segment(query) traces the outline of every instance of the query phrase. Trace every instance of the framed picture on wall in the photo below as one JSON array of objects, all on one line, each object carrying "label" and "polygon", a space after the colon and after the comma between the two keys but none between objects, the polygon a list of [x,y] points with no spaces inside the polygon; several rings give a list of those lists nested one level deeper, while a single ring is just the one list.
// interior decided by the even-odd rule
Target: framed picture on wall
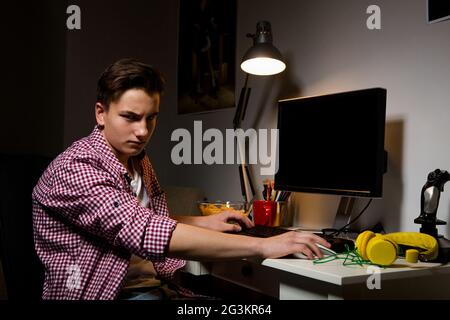
[{"label": "framed picture on wall", "polygon": [[235,107],[235,60],[236,38],[236,0],[181,0],[180,3],[178,40],[179,44],[178,65],[178,113],[182,114],[214,111],[220,109]]},{"label": "framed picture on wall", "polygon": [[450,1],[448,0],[427,0],[427,17],[428,23],[434,23],[450,19]]}]

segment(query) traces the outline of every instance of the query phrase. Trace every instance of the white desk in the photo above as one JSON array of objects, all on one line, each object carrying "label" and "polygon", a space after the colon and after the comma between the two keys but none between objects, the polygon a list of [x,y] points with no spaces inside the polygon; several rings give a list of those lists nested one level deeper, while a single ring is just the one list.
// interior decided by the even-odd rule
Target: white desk
[{"label": "white desk", "polygon": [[[341,260],[336,260],[322,264],[313,264],[311,260],[293,259],[268,259],[261,261],[247,260],[207,263],[188,262],[188,267],[194,275],[196,270],[204,274],[209,273],[214,276],[265,294],[284,300],[317,299],[450,299],[450,264],[442,265],[434,263],[425,263],[409,264],[399,258],[392,266],[385,268],[373,268],[373,266],[344,266]],[[368,281],[372,288],[368,288]]]}]

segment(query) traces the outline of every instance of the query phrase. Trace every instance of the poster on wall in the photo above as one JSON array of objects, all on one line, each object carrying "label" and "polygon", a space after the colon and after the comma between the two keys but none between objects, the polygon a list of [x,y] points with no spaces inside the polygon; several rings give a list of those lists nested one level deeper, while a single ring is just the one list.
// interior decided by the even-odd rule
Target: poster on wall
[{"label": "poster on wall", "polygon": [[180,4],[178,41],[179,45],[178,60],[178,114],[209,112],[226,108],[231,108],[235,106],[235,59],[236,37],[236,0],[182,0]]}]

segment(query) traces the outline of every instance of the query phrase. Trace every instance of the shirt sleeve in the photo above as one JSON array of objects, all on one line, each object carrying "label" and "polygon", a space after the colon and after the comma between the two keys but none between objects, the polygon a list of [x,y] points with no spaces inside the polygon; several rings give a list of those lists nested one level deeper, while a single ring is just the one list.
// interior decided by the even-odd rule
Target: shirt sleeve
[{"label": "shirt sleeve", "polygon": [[[148,191],[154,209],[158,215],[169,217],[169,212],[166,199],[165,194],[162,190],[159,183],[155,172],[147,155],[145,155],[141,161],[140,165],[142,166],[143,176],[144,182]],[[160,278],[168,280],[172,279],[175,271],[179,269],[185,265],[185,261],[183,260],[171,258],[167,258],[164,262],[154,262],[154,266]]]},{"label": "shirt sleeve", "polygon": [[139,205],[138,200],[126,191],[120,176],[116,177],[110,173],[84,159],[72,159],[67,163],[55,169],[54,174],[47,190],[39,195],[36,199],[44,206],[56,214],[60,215],[70,223],[77,227],[102,238],[112,245],[124,248],[128,251],[142,257],[156,262],[164,261],[168,250],[168,246],[172,233],[176,226],[176,221],[171,219],[166,215],[158,215],[153,208],[145,208]]}]

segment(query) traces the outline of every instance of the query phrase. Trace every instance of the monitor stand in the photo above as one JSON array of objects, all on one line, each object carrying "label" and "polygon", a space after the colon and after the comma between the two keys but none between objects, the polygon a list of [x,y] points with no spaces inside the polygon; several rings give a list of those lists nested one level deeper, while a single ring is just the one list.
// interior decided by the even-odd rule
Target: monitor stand
[{"label": "monitor stand", "polygon": [[335,229],[339,229],[346,225],[346,224],[350,222],[353,209],[355,205],[356,199],[357,198],[351,197],[342,196],[339,202],[338,208],[337,208],[335,220],[333,228]]}]

